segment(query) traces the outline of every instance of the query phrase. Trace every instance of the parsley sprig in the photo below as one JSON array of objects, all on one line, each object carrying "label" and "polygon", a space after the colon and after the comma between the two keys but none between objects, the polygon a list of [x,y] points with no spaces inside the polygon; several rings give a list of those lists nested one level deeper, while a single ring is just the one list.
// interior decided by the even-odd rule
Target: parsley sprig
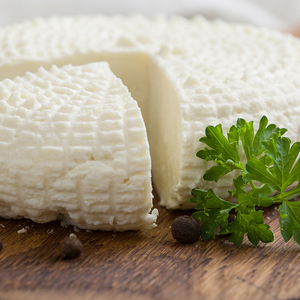
[{"label": "parsley sprig", "polygon": [[[292,238],[300,245],[300,201],[290,201],[300,194],[300,159],[296,160],[300,150],[300,141],[292,144],[289,138],[281,136],[288,130],[284,128],[279,128],[274,124],[268,124],[267,116],[263,116],[260,121],[259,127],[256,133],[254,132],[253,121],[247,122],[243,119],[238,119],[236,124],[231,127],[225,138],[221,124],[214,126],[207,126],[206,135],[199,140],[208,146],[196,153],[198,157],[207,161],[213,161],[217,164],[205,172],[203,178],[208,181],[216,181],[233,170],[238,170],[238,177],[232,181],[236,190],[228,191],[231,196],[237,198],[237,203],[232,203],[218,197],[212,189],[206,190],[199,188],[192,189],[193,198],[189,201],[194,202],[197,210],[192,216],[202,222],[201,229],[202,238],[206,240],[214,238],[219,227],[220,227],[218,234],[230,234],[228,241],[240,247],[246,233],[249,240],[255,247],[261,241],[265,243],[271,242],[275,239],[269,225],[265,224],[262,211],[257,207],[267,207],[275,203],[282,203],[279,207],[280,217],[281,234],[286,242]],[[233,222],[228,223],[229,214],[233,209],[236,213],[236,218]],[[241,159],[241,149],[244,153]]]}]

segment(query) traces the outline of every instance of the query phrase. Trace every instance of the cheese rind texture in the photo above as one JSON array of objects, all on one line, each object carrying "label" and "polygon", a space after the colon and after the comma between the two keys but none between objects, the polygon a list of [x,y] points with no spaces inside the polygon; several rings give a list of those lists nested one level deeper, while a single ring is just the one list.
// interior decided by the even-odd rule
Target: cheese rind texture
[{"label": "cheese rind texture", "polygon": [[0,203],[0,216],[8,218],[24,217],[43,223],[58,219],[81,228],[91,229],[114,230],[149,229],[155,227],[157,211],[150,212],[152,206],[151,163],[146,130],[140,109],[120,80],[110,70],[106,61],[78,66],[67,65],[61,68],[53,66],[47,71],[41,67],[36,74],[28,73],[23,77],[17,77],[13,80],[6,79],[0,83]]},{"label": "cheese rind texture", "polygon": [[253,120],[256,126],[263,115],[267,116],[270,122],[288,129],[288,135],[292,141],[300,140],[300,124],[298,120],[300,109],[300,43],[297,38],[277,32],[245,25],[229,24],[219,21],[210,22],[198,16],[190,20],[178,17],[165,18],[161,16],[151,19],[137,15],[130,17],[81,16],[73,17],[54,17],[47,20],[39,19],[0,29],[0,79],[24,74],[28,71],[35,71],[40,65],[48,69],[53,64],[61,66],[71,63],[79,65],[101,60],[109,62],[112,70],[129,89],[141,108],[149,137],[153,169],[153,179],[159,195],[161,204],[172,209],[193,207],[189,202],[191,189],[196,186],[204,188],[212,187],[218,196],[226,198],[228,194],[227,190],[233,189],[232,182],[233,174],[228,174],[216,183],[205,182],[201,177],[211,164],[196,157],[196,152],[203,147],[199,142],[207,126],[221,123],[225,132],[240,117],[249,121]]}]

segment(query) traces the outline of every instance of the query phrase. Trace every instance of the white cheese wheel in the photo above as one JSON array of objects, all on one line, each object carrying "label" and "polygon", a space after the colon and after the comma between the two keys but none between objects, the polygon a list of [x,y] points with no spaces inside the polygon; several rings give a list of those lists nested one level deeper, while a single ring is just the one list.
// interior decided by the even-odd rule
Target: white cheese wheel
[{"label": "white cheese wheel", "polygon": [[226,131],[239,117],[254,121],[256,125],[262,116],[266,115],[271,122],[288,129],[288,135],[293,141],[300,140],[300,123],[298,119],[300,108],[300,43],[297,38],[277,32],[245,25],[229,24],[219,21],[211,22],[199,17],[189,20],[180,17],[148,19],[138,15],[130,17],[108,17],[96,16],[56,17],[48,19],[39,19],[0,29],[0,78],[13,78],[17,75],[24,75],[26,71],[36,71],[41,65],[48,70],[53,63],[60,67],[67,64],[80,65],[100,60],[107,61],[115,75],[121,79],[141,108],[146,124],[151,151],[153,179],[160,198],[160,204],[171,209],[193,207],[189,202],[191,189],[196,186],[204,188],[212,187],[219,196],[228,197],[227,189],[232,189],[232,178],[233,174],[229,174],[217,183],[206,182],[201,178],[210,164],[196,157],[196,152],[202,147],[198,139],[203,136],[207,125],[215,125],[221,123]]},{"label": "white cheese wheel", "polygon": [[152,206],[151,163],[146,130],[139,107],[120,80],[111,72],[107,63],[100,62],[79,66],[68,65],[61,68],[53,66],[47,71],[41,67],[36,74],[28,73],[23,77],[17,77],[13,80],[6,79],[0,83],[1,98],[0,105],[0,216],[8,218],[26,217],[38,222],[46,222],[58,219],[81,228],[109,230],[149,229],[155,227],[157,211],[150,212]]}]

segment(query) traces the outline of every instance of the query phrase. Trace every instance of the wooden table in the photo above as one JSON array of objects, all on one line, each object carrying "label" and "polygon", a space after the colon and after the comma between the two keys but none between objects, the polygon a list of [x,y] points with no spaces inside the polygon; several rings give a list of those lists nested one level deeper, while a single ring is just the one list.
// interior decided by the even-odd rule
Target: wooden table
[{"label": "wooden table", "polygon": [[[265,217],[275,234],[275,242],[267,245],[260,244],[255,249],[246,239],[240,249],[227,242],[223,236],[211,241],[199,241],[192,245],[180,244],[173,239],[170,230],[171,223],[177,216],[191,212],[168,211],[158,206],[156,197],[155,205],[159,210],[158,227],[152,230],[122,233],[79,230],[71,226],[63,229],[57,221],[46,224],[37,224],[27,220],[10,220],[0,219],[0,236],[5,246],[0,253],[0,300],[23,299],[134,299],[173,299],[242,299],[263,300],[276,299],[300,299],[300,247],[292,241],[285,244],[280,234],[278,219],[279,213],[274,206],[265,210]],[[62,240],[73,232],[82,241],[84,248],[81,258],[70,260],[63,257],[60,249]],[[27,229],[26,233],[16,233],[23,228]]]}]

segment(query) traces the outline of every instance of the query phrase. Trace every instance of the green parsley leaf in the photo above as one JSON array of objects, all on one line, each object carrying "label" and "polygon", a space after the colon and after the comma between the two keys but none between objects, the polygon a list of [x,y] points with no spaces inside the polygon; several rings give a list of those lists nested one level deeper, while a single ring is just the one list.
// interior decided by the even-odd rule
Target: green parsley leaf
[{"label": "green parsley leaf", "polygon": [[255,209],[248,209],[245,213],[238,211],[237,218],[233,222],[228,225],[228,229],[229,233],[234,233],[229,237],[228,241],[234,243],[238,247],[240,247],[244,237],[245,233],[247,233],[248,238],[251,243],[256,247],[260,240],[265,243],[274,241],[273,234],[271,230],[269,230],[270,226],[264,223],[262,211],[255,211]]},{"label": "green parsley leaf", "polygon": [[[221,124],[207,127],[205,132],[206,136],[201,138],[200,142],[207,144],[205,148],[197,152],[198,157],[207,161],[213,161],[217,164],[206,171],[203,178],[208,181],[217,181],[225,175],[234,170],[240,170],[240,175],[232,181],[236,190],[228,191],[231,197],[236,197],[238,203],[232,203],[217,196],[212,189],[206,190],[198,188],[191,189],[193,197],[190,201],[194,203],[197,210],[192,216],[202,222],[202,239],[209,239],[214,238],[219,227],[219,234],[230,234],[228,241],[240,247],[245,235],[253,245],[257,246],[260,241],[266,243],[273,241],[273,235],[269,225],[265,224],[262,210],[257,210],[257,207],[267,207],[275,203],[282,203],[279,209],[281,230],[282,235],[286,242],[292,238],[300,245],[300,201],[289,201],[300,194],[300,162],[297,158],[300,152],[300,141],[291,145],[290,139],[282,136],[287,130],[268,123],[267,117],[263,116],[260,121],[258,131],[254,132],[254,121],[248,122],[243,119],[239,118],[236,125],[231,126],[226,138],[223,132]],[[229,214],[233,209],[236,213],[236,218],[232,223],[228,223]],[[244,151],[245,162],[241,161],[240,150]],[[292,186],[297,183],[296,187]]]},{"label": "green parsley leaf", "polygon": [[296,242],[300,245],[300,201],[296,202],[287,201],[285,200],[279,208],[280,215],[280,219],[281,233],[283,237],[286,242],[288,241],[293,237]]},{"label": "green parsley leaf", "polygon": [[235,162],[240,160],[239,156],[238,147],[238,135],[234,137],[231,131],[230,141],[226,139],[226,138],[223,134],[222,126],[220,124],[216,126],[208,126],[206,129],[206,136],[199,140],[207,145],[212,149],[206,148],[197,152],[197,156],[203,159],[210,160],[219,160],[225,162],[228,160]]},{"label": "green parsley leaf", "polygon": [[229,212],[238,205],[221,199],[215,195],[212,189],[206,190],[196,188],[192,190],[192,195],[195,197],[191,199],[191,202],[197,203],[195,208],[200,210],[191,215],[192,217],[201,221],[202,221],[201,230],[201,234],[202,238],[206,240],[213,238],[218,227],[221,226],[225,228],[227,227],[228,223]]}]

